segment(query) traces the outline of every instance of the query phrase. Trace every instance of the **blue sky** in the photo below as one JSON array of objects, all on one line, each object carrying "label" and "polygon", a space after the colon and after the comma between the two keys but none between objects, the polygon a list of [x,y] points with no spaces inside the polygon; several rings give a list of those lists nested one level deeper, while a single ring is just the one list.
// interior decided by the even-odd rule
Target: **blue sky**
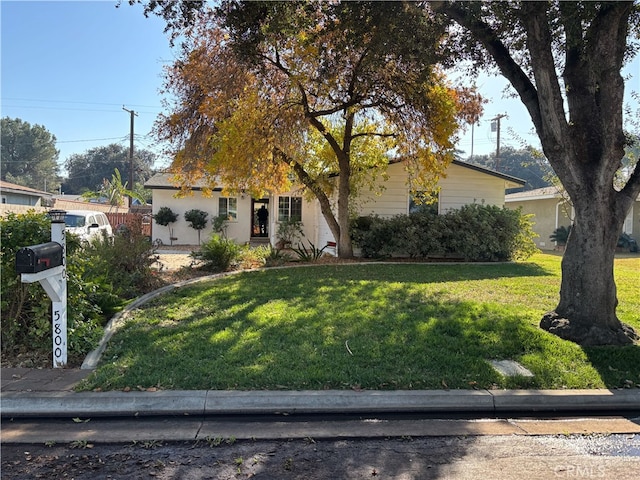
[{"label": "blue sky", "polygon": [[[156,17],[145,18],[140,5],[129,6],[126,0],[116,9],[116,0],[102,1],[0,1],[1,22],[1,116],[21,119],[32,124],[40,124],[56,136],[60,166],[72,153],[83,153],[91,148],[116,143],[129,147],[130,116],[122,107],[135,111],[135,147],[160,152],[150,134],[154,120],[162,110],[160,91],[163,67],[173,61],[174,53],[164,32],[164,21]],[[485,114],[474,131],[473,152],[478,155],[494,153],[496,148],[496,134],[491,132],[489,120],[499,114],[508,114],[501,122],[501,146],[520,146],[516,136],[538,147],[528,115],[519,99],[504,99],[503,90],[506,83],[501,77],[483,77],[476,82],[481,91],[490,101],[485,107]],[[628,82],[627,91],[640,92],[640,63],[638,58],[626,71],[634,76]],[[461,137],[458,147],[467,157],[471,152],[471,130]],[[169,160],[161,158],[156,167],[167,166]]]},{"label": "blue sky", "polygon": [[164,22],[156,17],[145,18],[140,5],[129,6],[126,1],[117,9],[115,1],[38,2],[2,0],[1,5],[1,109],[2,115],[42,125],[56,136],[61,164],[71,154],[84,152],[93,147],[116,143],[129,146],[130,115],[122,107],[135,111],[135,147],[154,150],[154,141],[149,135],[155,119],[162,109],[159,90],[162,85],[162,68],[174,59],[167,37],[163,34]]}]

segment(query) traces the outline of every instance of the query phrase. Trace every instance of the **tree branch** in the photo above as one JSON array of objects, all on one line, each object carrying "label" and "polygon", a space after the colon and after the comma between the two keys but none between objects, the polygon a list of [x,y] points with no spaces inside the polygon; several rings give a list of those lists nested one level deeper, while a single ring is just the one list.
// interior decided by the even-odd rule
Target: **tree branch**
[{"label": "tree branch", "polygon": [[434,2],[430,5],[436,12],[444,14],[471,32],[476,39],[480,42],[494,60],[504,77],[508,79],[518,94],[529,113],[536,130],[541,131],[542,127],[542,118],[537,90],[527,75],[511,56],[507,47],[502,43],[497,34],[487,23],[475,17],[457,2]]}]

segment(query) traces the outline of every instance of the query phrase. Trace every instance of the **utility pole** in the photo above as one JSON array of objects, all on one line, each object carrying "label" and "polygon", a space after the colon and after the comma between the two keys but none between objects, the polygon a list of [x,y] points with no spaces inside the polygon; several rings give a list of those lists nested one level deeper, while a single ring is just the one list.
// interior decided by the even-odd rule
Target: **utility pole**
[{"label": "utility pole", "polygon": [[497,142],[496,157],[495,170],[497,170],[499,165],[500,153],[500,120],[508,115],[505,114],[499,114],[491,120],[491,131],[497,131]]},{"label": "utility pole", "polygon": [[[123,110],[130,113],[130,138],[129,161],[129,190],[133,190],[133,178],[134,164],[133,160],[134,154],[134,117],[138,115],[135,111],[126,109],[123,105]],[[132,198],[133,197],[129,196],[128,205],[130,209],[132,205]]]}]

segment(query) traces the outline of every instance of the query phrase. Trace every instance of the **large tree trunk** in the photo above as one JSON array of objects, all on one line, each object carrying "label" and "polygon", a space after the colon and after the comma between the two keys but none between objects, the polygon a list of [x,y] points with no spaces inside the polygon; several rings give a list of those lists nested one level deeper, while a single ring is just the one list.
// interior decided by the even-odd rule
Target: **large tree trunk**
[{"label": "large tree trunk", "polygon": [[350,169],[348,165],[344,174],[341,167],[341,173],[338,179],[338,221],[340,228],[339,237],[336,238],[337,242],[338,258],[353,258],[353,248],[350,234],[349,221],[350,223],[349,210],[350,186]]},{"label": "large tree trunk", "polygon": [[585,346],[598,345],[621,345],[631,343],[638,338],[631,327],[621,323],[615,314],[617,305],[616,286],[614,280],[614,254],[622,223],[611,207],[611,201],[605,198],[595,198],[583,194],[573,198],[576,216],[562,261],[562,278],[559,303],[555,310],[546,314],[539,323],[542,328],[563,338]]},{"label": "large tree trunk", "polygon": [[[556,309],[543,317],[541,327],[563,338],[585,345],[623,345],[638,339],[633,329],[621,323],[616,315],[617,297],[613,273],[615,248],[626,215],[640,191],[640,170],[637,166],[622,190],[616,192],[613,180],[624,154],[624,136],[622,124],[624,81],[620,74],[627,48],[628,23],[633,6],[633,2],[606,2],[584,9],[580,2],[513,2],[509,20],[521,22],[525,34],[529,63],[524,71],[519,57],[513,57],[502,36],[511,42],[512,31],[495,29],[464,2],[437,2],[430,4],[467,29],[495,61],[503,76],[509,80],[527,109],[541,141],[544,152],[570,197],[576,212],[574,224],[562,263],[560,300]],[[557,65],[553,53],[561,50],[565,53],[561,82],[556,70]],[[558,14],[564,37],[560,39],[556,30]],[[494,13],[500,17],[502,5]]]},{"label": "large tree trunk", "polygon": [[[352,244],[349,233],[349,215],[348,194],[350,193],[349,178],[345,183],[340,177],[339,186],[340,193],[338,205],[338,216],[337,220],[332,210],[330,201],[323,189],[314,181],[299,163],[291,161],[289,158],[281,154],[282,159],[292,166],[298,180],[313,192],[320,205],[321,211],[337,243],[338,256],[341,258],[349,258],[353,257],[353,253]],[[339,201],[343,198],[347,198],[347,201]]]}]

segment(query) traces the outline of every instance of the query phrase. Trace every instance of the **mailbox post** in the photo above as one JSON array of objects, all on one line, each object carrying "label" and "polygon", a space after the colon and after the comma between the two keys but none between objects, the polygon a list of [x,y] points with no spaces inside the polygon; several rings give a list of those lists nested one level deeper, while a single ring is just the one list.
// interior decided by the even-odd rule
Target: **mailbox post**
[{"label": "mailbox post", "polygon": [[64,368],[67,364],[67,283],[66,260],[66,241],[64,217],[66,212],[62,210],[52,210],[48,213],[52,221],[51,226],[51,242],[23,248],[18,252],[16,259],[16,270],[21,276],[22,283],[40,283],[52,301],[53,368]]}]

